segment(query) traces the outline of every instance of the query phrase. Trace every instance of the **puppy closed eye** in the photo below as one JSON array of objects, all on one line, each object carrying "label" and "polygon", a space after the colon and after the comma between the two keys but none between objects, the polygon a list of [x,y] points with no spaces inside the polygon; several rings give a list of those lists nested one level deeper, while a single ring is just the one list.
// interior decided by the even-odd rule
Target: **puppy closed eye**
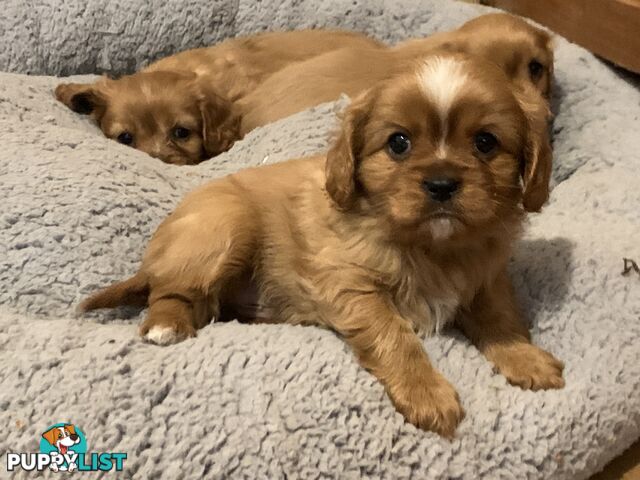
[{"label": "puppy closed eye", "polygon": [[174,139],[181,140],[186,140],[191,135],[191,131],[187,128],[180,126],[176,126],[172,131],[172,135]]},{"label": "puppy closed eye", "polygon": [[124,132],[120,133],[117,137],[117,141],[122,144],[126,145],[130,145],[129,146],[133,144],[134,139],[133,135],[129,132]]},{"label": "puppy closed eye", "polygon": [[411,151],[411,141],[408,135],[400,132],[395,132],[388,138],[387,143],[387,150],[390,156],[395,160],[402,160],[406,158]]},{"label": "puppy closed eye", "polygon": [[473,141],[476,151],[484,157],[492,155],[496,150],[499,145],[498,139],[491,133],[485,131],[481,131],[475,134]]}]

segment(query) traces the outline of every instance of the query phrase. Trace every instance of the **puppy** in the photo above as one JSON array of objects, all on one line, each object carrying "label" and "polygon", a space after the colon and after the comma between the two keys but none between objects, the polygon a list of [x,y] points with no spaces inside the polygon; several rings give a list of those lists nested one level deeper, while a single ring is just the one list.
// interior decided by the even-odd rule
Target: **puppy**
[{"label": "puppy", "polygon": [[126,145],[139,149],[165,162],[182,165],[198,163],[227,150],[239,136],[239,117],[233,110],[233,103],[243,96],[270,75],[288,65],[345,46],[376,48],[380,43],[363,35],[348,31],[304,30],[300,31],[268,33],[250,37],[229,40],[213,47],[191,50],[160,60],[140,72],[115,80],[103,78],[92,84],[61,84],[56,89],[56,98],[77,113],[92,115],[106,136]]},{"label": "puppy", "polygon": [[440,33],[427,38],[410,40],[396,45],[393,50],[404,55],[423,54],[428,50],[442,49],[454,52],[461,52],[481,56],[497,64],[513,82],[533,85],[548,99],[551,93],[553,73],[553,51],[552,38],[547,32],[532,25],[519,17],[503,13],[495,13],[481,16],[471,20],[452,32]]},{"label": "puppy", "polygon": [[107,137],[140,150],[167,163],[182,165],[196,164],[223,152],[231,147],[239,135],[240,118],[235,114],[231,102],[218,94],[206,77],[198,76],[194,73],[171,71],[139,72],[113,81],[105,77],[91,85],[64,84],[57,87],[56,92],[57,98],[78,113],[91,114]]},{"label": "puppy", "polygon": [[[64,456],[68,452],[69,448],[79,443],[80,439],[75,430],[75,426],[71,424],[67,424],[61,427],[55,427],[42,434],[42,436],[46,441],[57,449],[59,454]],[[72,462],[62,469],[71,472],[77,470],[77,463]],[[57,463],[50,463],[50,469],[57,472],[60,468]]]},{"label": "puppy", "polygon": [[545,32],[512,15],[499,13],[482,16],[468,22],[453,32],[440,33],[427,38],[410,40],[399,44],[392,48],[347,47],[318,56],[301,63],[291,65],[274,74],[251,93],[238,102],[242,118],[240,130],[243,135],[255,128],[285,117],[315,105],[337,99],[343,93],[353,97],[376,83],[402,70],[415,59],[422,56],[439,52],[456,52],[477,55],[495,63],[505,72],[514,83],[532,85],[546,97],[549,95],[553,70],[553,53],[550,36]]},{"label": "puppy", "polygon": [[551,151],[546,133],[547,105],[533,87],[517,89],[495,64],[462,54],[444,54],[416,62],[409,70],[380,83],[354,101],[344,116],[341,132],[327,155],[245,170],[210,183],[188,195],[155,232],[136,276],[89,297],[79,308],[83,311],[126,303],[150,305],[139,332],[146,340],[164,345],[197,335],[196,331],[217,316],[239,282],[249,280],[258,293],[259,302],[272,312],[274,322],[325,326],[340,333],[363,365],[383,383],[396,408],[414,425],[451,437],[464,414],[454,387],[431,365],[416,331],[436,332],[452,320],[511,383],[530,390],[563,387],[562,362],[532,344],[515,301],[506,269],[512,246],[520,231],[525,209],[537,210],[547,196]]}]

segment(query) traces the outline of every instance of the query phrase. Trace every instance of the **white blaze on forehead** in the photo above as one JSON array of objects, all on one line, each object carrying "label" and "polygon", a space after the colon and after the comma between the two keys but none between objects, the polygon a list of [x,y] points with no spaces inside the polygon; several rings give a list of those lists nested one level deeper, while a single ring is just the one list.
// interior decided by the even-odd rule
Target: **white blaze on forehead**
[{"label": "white blaze on forehead", "polygon": [[463,62],[454,58],[444,57],[437,56],[426,60],[418,73],[421,88],[428,99],[433,102],[443,122],[445,122],[448,114],[454,102],[464,87],[468,79],[467,73],[465,72]]}]

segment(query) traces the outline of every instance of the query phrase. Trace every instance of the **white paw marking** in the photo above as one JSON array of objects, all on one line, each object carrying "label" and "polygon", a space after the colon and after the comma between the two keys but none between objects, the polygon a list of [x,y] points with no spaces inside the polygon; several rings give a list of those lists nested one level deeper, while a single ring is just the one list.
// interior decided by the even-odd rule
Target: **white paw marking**
[{"label": "white paw marking", "polygon": [[153,326],[144,337],[147,341],[159,345],[167,345],[175,343],[179,341],[178,335],[172,327]]}]

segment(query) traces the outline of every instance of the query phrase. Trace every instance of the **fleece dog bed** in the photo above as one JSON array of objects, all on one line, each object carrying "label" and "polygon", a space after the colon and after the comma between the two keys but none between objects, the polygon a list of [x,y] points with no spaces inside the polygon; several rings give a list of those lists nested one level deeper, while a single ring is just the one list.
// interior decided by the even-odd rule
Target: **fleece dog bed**
[{"label": "fleece dog bed", "polygon": [[[0,20],[0,69],[13,72],[0,75],[0,418],[5,429],[0,438],[1,469],[6,469],[6,452],[37,452],[42,431],[56,422],[71,422],[83,429],[91,451],[128,453],[120,478],[366,478],[553,479],[587,478],[640,437],[640,275],[621,275],[624,256],[639,260],[640,208],[640,92],[586,51],[558,38],[554,106],[555,162],[551,200],[541,214],[535,214],[510,266],[520,303],[530,322],[535,342],[566,362],[566,387],[559,391],[530,392],[511,387],[463,337],[454,330],[423,341],[432,360],[457,389],[467,414],[452,442],[404,423],[374,378],[358,366],[349,349],[333,333],[315,328],[217,323],[202,329],[197,338],[166,348],[141,343],[135,332],[141,312],[123,309],[74,319],[73,307],[86,294],[134,272],[151,232],[187,191],[207,180],[245,167],[325,151],[337,111],[347,100],[317,107],[251,133],[227,153],[193,168],[170,166],[107,139],[87,118],[78,116],[54,100],[52,90],[59,78],[22,74],[59,75],[107,71],[120,74],[158,56],[232,36],[272,28],[327,26],[360,29],[388,41],[450,29],[487,10],[444,0],[369,0],[343,1],[155,0],[148,2],[34,0],[26,10],[20,1],[9,1]],[[32,473],[14,472],[12,478],[32,478]]]}]

